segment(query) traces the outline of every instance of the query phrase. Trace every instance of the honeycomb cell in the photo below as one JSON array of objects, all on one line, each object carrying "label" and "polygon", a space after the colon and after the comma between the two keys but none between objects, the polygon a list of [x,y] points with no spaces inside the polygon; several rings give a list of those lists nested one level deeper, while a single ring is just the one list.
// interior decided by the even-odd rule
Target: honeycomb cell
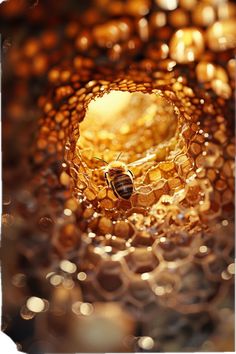
[{"label": "honeycomb cell", "polygon": [[67,224],[62,226],[58,234],[53,241],[53,242],[55,246],[58,250],[68,251],[74,248],[79,246],[81,241],[80,234],[78,230],[75,226],[74,224]]},{"label": "honeycomb cell", "polygon": [[181,280],[178,273],[178,276],[174,276],[173,272],[166,270],[168,271],[163,271],[154,276],[153,278],[149,280],[151,288],[154,293],[154,294],[158,296],[158,301],[170,301],[170,304],[174,296],[175,295],[172,294],[177,292],[180,286]]},{"label": "honeycomb cell", "polygon": [[[213,258],[210,262],[205,265],[206,269],[206,272],[211,280],[215,281],[219,280],[223,278],[223,279],[227,280],[227,278],[224,274],[227,275],[227,268],[228,264],[226,260],[223,258],[218,258],[217,260],[212,257]],[[228,278],[229,279],[230,279],[230,275]]]},{"label": "honeycomb cell", "polygon": [[114,230],[115,235],[121,238],[127,239],[131,236],[133,231],[130,226],[128,222],[122,221],[118,221],[115,223]]},{"label": "honeycomb cell", "polygon": [[143,194],[140,193],[137,198],[137,205],[146,208],[144,207],[148,207],[154,204],[156,197],[155,199],[155,195],[152,191],[151,193]]},{"label": "honeycomb cell", "polygon": [[125,257],[127,265],[131,271],[137,274],[141,274],[151,272],[158,266],[159,262],[158,258],[153,254],[151,250],[146,249],[148,248],[141,247],[143,248],[138,248],[133,251],[132,251]]},{"label": "honeycomb cell", "polygon": [[146,281],[141,281],[136,281],[131,284],[129,289],[129,293],[132,298],[132,302],[133,300],[138,306],[142,307],[154,300],[154,297],[151,291],[149,286]]},{"label": "honeycomb cell", "polygon": [[148,232],[142,231],[138,231],[132,238],[131,245],[135,247],[151,246],[152,245],[154,241],[154,237],[149,234]]},{"label": "honeycomb cell", "polygon": [[109,261],[105,261],[99,268],[96,278],[103,292],[108,293],[114,298],[121,295],[126,290],[127,284],[127,280],[124,276],[123,277],[121,264],[119,262]]},{"label": "honeycomb cell", "polygon": [[113,226],[112,221],[105,217],[104,217],[100,218],[100,219],[98,223],[98,228],[99,232],[101,232],[103,234],[111,234],[113,230]]},{"label": "honeycomb cell", "polygon": [[220,284],[216,282],[213,283],[209,280],[204,277],[204,281],[203,282],[200,280],[203,274],[203,271],[201,267],[193,265],[197,271],[194,274],[188,271],[187,272],[184,277],[184,281],[181,283],[181,287],[177,296],[176,294],[176,300],[182,311],[192,313],[196,312],[200,309],[206,309],[207,305],[207,301],[209,298],[217,300],[218,292]]}]

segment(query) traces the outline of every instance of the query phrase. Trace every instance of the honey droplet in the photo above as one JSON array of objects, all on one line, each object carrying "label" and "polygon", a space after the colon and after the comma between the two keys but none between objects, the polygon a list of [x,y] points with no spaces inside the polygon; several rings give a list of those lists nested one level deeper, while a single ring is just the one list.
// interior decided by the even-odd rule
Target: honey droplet
[{"label": "honey droplet", "polygon": [[215,51],[221,51],[226,50],[232,48],[234,48],[236,44],[236,35],[235,37],[236,29],[236,24],[234,19],[230,19],[228,20],[224,20],[216,22],[207,30],[206,37],[209,48]]},{"label": "honey droplet", "polygon": [[206,3],[203,3],[199,2],[196,7],[192,13],[194,23],[197,25],[202,26],[208,26],[212,24],[214,22],[215,18],[215,12],[214,8],[210,5]]},{"label": "honey droplet", "polygon": [[208,82],[212,80],[214,78],[215,74],[215,68],[214,64],[207,62],[199,62],[197,66],[196,65],[196,70],[197,78],[199,82]]},{"label": "honey droplet", "polygon": [[184,8],[186,10],[191,10],[196,6],[197,2],[197,0],[179,0],[179,3],[180,7]]},{"label": "honey droplet", "polygon": [[221,20],[225,20],[230,18],[234,18],[236,15],[236,4],[232,2],[228,2],[223,1],[223,2],[218,4],[217,9],[217,14],[219,19]]},{"label": "honey droplet", "polygon": [[198,63],[198,64],[196,67],[196,72],[197,78],[199,82],[209,82],[213,80],[214,79],[218,79],[222,81],[227,83],[228,81],[228,77],[227,73],[222,66],[218,66],[209,62],[202,61]]},{"label": "honey droplet", "polygon": [[179,8],[175,10],[170,12],[169,15],[169,21],[171,25],[178,28],[187,26],[189,23],[189,17],[187,12],[182,9],[179,9]]},{"label": "honey droplet", "polygon": [[229,99],[232,93],[232,90],[228,83],[226,83],[218,79],[216,79],[212,81],[211,86],[213,90],[216,94],[216,95],[221,97],[225,99]]},{"label": "honey droplet", "polygon": [[233,59],[233,58],[229,60],[227,64],[227,68],[229,73],[230,78],[235,79],[236,71],[236,59]]},{"label": "honey droplet", "polygon": [[192,62],[200,58],[203,52],[204,48],[204,41],[202,33],[198,29],[192,28],[184,28],[186,29],[181,29],[176,32],[171,39],[170,44],[170,55],[172,59],[182,64]]},{"label": "honey droplet", "polygon": [[156,0],[157,5],[163,9],[166,10],[170,10],[168,11],[174,10],[176,9],[178,5],[178,1],[176,0]]},{"label": "honey droplet", "polygon": [[165,26],[167,21],[165,12],[158,11],[151,14],[150,19],[150,24],[152,29],[163,27]]}]

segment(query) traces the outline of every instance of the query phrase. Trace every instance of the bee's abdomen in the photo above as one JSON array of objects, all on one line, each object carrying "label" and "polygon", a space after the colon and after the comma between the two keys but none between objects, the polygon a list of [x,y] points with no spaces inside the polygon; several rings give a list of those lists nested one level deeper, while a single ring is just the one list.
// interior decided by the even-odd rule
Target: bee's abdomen
[{"label": "bee's abdomen", "polygon": [[133,184],[132,180],[129,176],[125,174],[122,174],[118,176],[113,180],[113,186],[116,193],[117,194],[122,198],[127,199],[129,199],[132,194],[133,190]]}]

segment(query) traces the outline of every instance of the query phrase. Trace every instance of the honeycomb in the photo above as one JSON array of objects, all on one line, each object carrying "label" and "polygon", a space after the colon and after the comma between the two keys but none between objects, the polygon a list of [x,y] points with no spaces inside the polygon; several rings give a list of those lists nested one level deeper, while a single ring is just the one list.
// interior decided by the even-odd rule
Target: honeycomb
[{"label": "honeycomb", "polygon": [[[234,169],[235,145],[234,135],[235,45],[235,21],[236,7],[234,2],[138,0],[119,1],[95,0],[86,3],[73,1],[20,2],[9,0],[0,5],[3,72],[3,240],[3,329],[26,353],[45,352],[120,352],[156,351],[160,352],[215,351],[234,351],[234,307],[233,303],[234,269]],[[126,164],[133,175],[133,193],[128,200],[117,197],[105,178],[105,166],[116,159]]]}]

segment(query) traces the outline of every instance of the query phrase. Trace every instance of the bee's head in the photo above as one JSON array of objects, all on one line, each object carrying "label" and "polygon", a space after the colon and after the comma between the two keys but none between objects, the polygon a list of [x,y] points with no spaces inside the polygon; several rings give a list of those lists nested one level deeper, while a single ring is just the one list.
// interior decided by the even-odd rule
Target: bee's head
[{"label": "bee's head", "polygon": [[109,164],[106,168],[107,171],[110,177],[123,173],[127,171],[127,165],[124,163],[120,161],[114,161],[110,163]]}]

